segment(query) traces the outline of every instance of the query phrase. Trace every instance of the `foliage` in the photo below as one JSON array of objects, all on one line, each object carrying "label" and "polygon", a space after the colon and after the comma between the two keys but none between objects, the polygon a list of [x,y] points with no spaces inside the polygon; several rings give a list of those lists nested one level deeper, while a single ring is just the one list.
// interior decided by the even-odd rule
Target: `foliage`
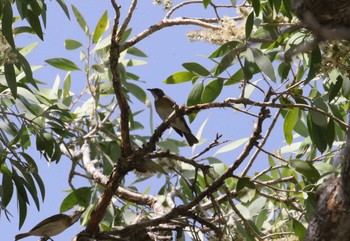
[{"label": "foliage", "polygon": [[[133,34],[129,25],[137,1],[132,1],[129,14],[123,22],[120,17],[120,9],[114,4],[116,22],[109,22],[108,11],[104,12],[94,27],[88,26],[83,15],[72,5],[72,12],[86,39],[84,43],[74,39],[66,39],[65,46],[68,51],[74,51],[81,56],[81,64],[62,57],[47,59],[46,63],[67,73],[63,80],[58,76],[50,89],[46,89],[32,77],[32,70],[24,56],[36,46],[29,45],[21,49],[16,48],[12,35],[30,31],[43,39],[43,32],[39,18],[45,26],[45,1],[18,1],[16,6],[21,18],[26,19],[31,27],[12,27],[12,1],[1,1],[2,33],[4,41],[0,42],[18,57],[14,62],[1,59],[0,101],[1,117],[0,142],[1,206],[6,215],[10,211],[6,209],[16,191],[20,216],[20,227],[24,222],[30,195],[38,209],[45,196],[45,186],[38,172],[36,161],[26,152],[34,145],[47,161],[59,163],[64,156],[73,162],[69,181],[76,174],[75,167],[81,166],[91,180],[91,186],[75,187],[71,182],[72,190],[62,202],[61,211],[66,211],[77,205],[87,208],[84,218],[89,233],[95,233],[99,224],[101,230],[98,239],[108,234],[109,239],[128,236],[136,240],[159,237],[172,237],[172,230],[179,237],[201,240],[203,236],[210,240],[248,240],[290,237],[302,240],[306,232],[305,228],[315,208],[316,199],[315,190],[330,175],[337,175],[339,170],[334,161],[345,138],[346,118],[350,89],[349,78],[344,70],[348,63],[340,57],[346,55],[339,46],[348,45],[344,42],[323,42],[310,53],[298,53],[291,62],[283,60],[284,53],[310,38],[310,32],[304,29],[292,31],[288,28],[298,24],[289,0],[260,1],[250,0],[241,5],[229,0],[225,8],[238,9],[237,15],[211,21],[192,18],[172,18],[172,13],[185,5],[170,6],[171,1],[166,1],[167,16],[157,25],[153,25],[145,32]],[[212,64],[208,67],[201,63],[187,62],[182,65],[184,69],[169,75],[163,82],[167,84],[183,84],[190,81],[194,87],[189,92],[186,107],[181,106],[149,136],[144,133],[145,123],[139,116],[135,101],[148,106],[149,100],[141,85],[140,77],[132,72],[131,67],[145,64],[147,55],[135,45],[151,34],[166,27],[190,23],[204,28],[187,34],[192,41],[203,40],[220,46],[212,53],[205,53]],[[205,135],[206,121],[202,123],[197,136],[201,138],[197,153],[190,157],[182,154],[187,147],[185,142],[169,138],[159,139],[176,116],[188,114],[192,122],[199,114],[218,108],[223,118],[232,118],[232,124],[239,119],[251,124],[249,134],[241,139],[230,135],[232,126],[215,126],[218,135],[213,139]],[[81,93],[74,93],[72,71],[82,71],[86,81]],[[163,183],[157,193],[141,193],[137,187],[137,182],[147,187],[154,181]],[[212,1],[205,1],[195,7],[205,11],[223,8]],[[137,173],[133,184],[125,185],[126,173]],[[326,64],[335,59],[329,55],[338,56],[342,64]],[[68,16],[69,12],[63,1],[57,1]],[[283,137],[285,142],[273,140],[273,135]],[[266,168],[260,169],[258,163],[266,163]],[[222,135],[234,141],[222,140]],[[228,97],[223,101],[218,100],[223,96]],[[236,113],[234,117],[227,112]],[[330,53],[322,56],[322,52]]]}]

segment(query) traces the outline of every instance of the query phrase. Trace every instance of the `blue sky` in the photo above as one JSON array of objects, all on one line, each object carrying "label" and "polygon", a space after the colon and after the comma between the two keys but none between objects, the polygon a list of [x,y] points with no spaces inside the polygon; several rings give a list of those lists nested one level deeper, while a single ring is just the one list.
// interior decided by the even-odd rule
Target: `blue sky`
[{"label": "blue sky", "polygon": [[[211,54],[217,47],[202,42],[189,42],[185,33],[198,27],[190,26],[180,27],[176,26],[158,32],[136,45],[149,56],[145,60],[149,63],[145,66],[135,67],[132,71],[140,76],[143,82],[142,89],[160,87],[179,104],[185,104],[188,95],[192,87],[191,83],[176,85],[166,85],[162,83],[165,78],[177,71],[183,70],[182,63],[187,62],[198,62],[209,68],[214,65],[203,56]],[[71,11],[71,3],[75,5],[83,15],[88,23],[91,31],[95,28],[96,23],[107,8],[109,12],[108,16],[111,21],[114,16],[110,1],[86,0],[82,1],[66,1],[71,13],[71,20],[69,21],[55,1],[47,1],[48,10],[47,15],[47,24],[44,43],[32,35],[26,35],[17,40],[18,47],[39,40],[39,45],[28,57],[31,65],[45,65],[44,60],[55,57],[64,57],[79,62],[79,54],[75,51],[67,51],[64,47],[64,39],[75,39],[85,41],[83,32],[78,25]],[[3,214],[0,219],[1,240],[14,240],[14,236],[20,232],[24,232],[29,230],[40,221],[59,212],[59,208],[62,200],[68,194],[63,191],[70,189],[67,183],[67,179],[71,161],[63,157],[58,165],[54,164],[49,165],[46,161],[38,156],[34,146],[29,152],[37,161],[38,166],[46,187],[46,197],[41,206],[41,210],[37,211],[33,203],[29,208],[26,221],[19,232],[18,227],[18,217],[16,203],[14,199],[9,207],[12,216],[10,223]],[[237,119],[237,124],[233,124],[230,118],[220,118],[213,121],[213,117],[219,114],[219,110],[211,110],[199,114],[197,119],[191,124],[191,128],[195,134],[205,119],[209,118],[208,129],[204,132],[204,136],[208,143],[215,138],[216,128],[220,127],[227,137],[240,139],[250,134],[253,122]],[[141,0],[134,14],[134,18],[131,24],[134,34],[139,32],[162,19],[166,12],[159,6],[153,5],[151,0]],[[47,83],[49,89],[58,73],[63,80],[65,73],[51,67],[45,67],[35,72],[35,77]],[[77,223],[68,230],[54,238],[54,241],[69,240],[83,228]],[[197,17],[203,17],[206,13],[198,10],[202,7],[196,4],[196,10],[190,7],[180,13],[190,17],[195,13]],[[144,109],[143,117],[149,119],[149,108],[139,103],[132,107],[134,111]],[[73,85],[79,88],[79,74],[75,74],[72,80]],[[151,134],[150,126],[146,123],[144,133]],[[190,154],[192,149],[187,146],[182,154]],[[31,241],[38,240],[38,237],[29,237],[24,240]],[[121,10],[124,15],[129,5],[124,5]],[[154,121],[155,126],[160,123],[160,119],[155,116]],[[73,182],[79,186],[80,180],[76,177]],[[230,117],[238,115],[229,110]],[[171,133],[172,137],[179,138],[176,133]],[[227,97],[231,94],[232,89],[226,92]],[[227,159],[234,160],[235,156],[229,156]],[[154,99],[149,95],[152,104]],[[224,96],[218,99],[223,100]],[[232,16],[236,15],[235,11]]]}]

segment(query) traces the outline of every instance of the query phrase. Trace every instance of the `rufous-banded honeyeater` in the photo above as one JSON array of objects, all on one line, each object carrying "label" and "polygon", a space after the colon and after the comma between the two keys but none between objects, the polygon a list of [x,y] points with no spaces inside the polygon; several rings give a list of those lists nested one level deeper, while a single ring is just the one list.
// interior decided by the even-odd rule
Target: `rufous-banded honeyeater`
[{"label": "rufous-banded honeyeater", "polygon": [[[160,89],[158,88],[153,88],[151,89],[146,89],[151,92],[155,99],[154,103],[156,111],[160,117],[163,121],[174,111],[174,107],[178,105]],[[198,143],[198,139],[193,135],[185,120],[183,116],[179,117],[177,117],[171,124],[170,126],[181,136],[185,136],[186,139],[189,145],[192,146],[197,143]]]},{"label": "rufous-banded honeyeater", "polygon": [[48,239],[52,240],[51,237],[56,235],[62,232],[69,227],[75,223],[81,216],[84,211],[76,211],[70,215],[60,214],[54,215],[42,221],[34,227],[34,228],[27,232],[19,234],[15,236],[15,241],[22,239],[29,236],[39,236],[44,238],[40,240],[48,240]]}]

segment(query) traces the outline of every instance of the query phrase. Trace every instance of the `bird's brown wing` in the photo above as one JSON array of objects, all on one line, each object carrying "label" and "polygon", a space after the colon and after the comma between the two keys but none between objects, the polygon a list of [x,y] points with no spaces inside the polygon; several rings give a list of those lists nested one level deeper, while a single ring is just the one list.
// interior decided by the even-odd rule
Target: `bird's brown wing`
[{"label": "bird's brown wing", "polygon": [[45,219],[39,223],[34,227],[29,231],[33,231],[46,224],[57,221],[63,219],[67,217],[67,215],[63,214],[57,214],[55,215],[54,215],[46,219]]}]

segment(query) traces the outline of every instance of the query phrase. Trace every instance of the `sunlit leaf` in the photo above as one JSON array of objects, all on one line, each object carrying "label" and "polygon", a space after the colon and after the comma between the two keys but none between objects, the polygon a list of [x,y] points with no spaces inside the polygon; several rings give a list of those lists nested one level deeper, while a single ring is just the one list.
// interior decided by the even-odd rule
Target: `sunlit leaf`
[{"label": "sunlit leaf", "polygon": [[100,39],[105,31],[108,25],[108,14],[107,10],[106,10],[101,17],[96,26],[93,35],[92,41],[93,43],[97,43]]},{"label": "sunlit leaf", "polygon": [[66,49],[69,50],[73,50],[78,48],[82,46],[82,45],[83,44],[78,41],[71,39],[66,39],[64,43]]},{"label": "sunlit leaf", "polygon": [[284,124],[284,133],[287,144],[292,144],[293,139],[293,135],[292,133],[295,126],[299,118],[299,110],[298,108],[294,108],[290,110],[289,109],[285,117]]},{"label": "sunlit leaf", "polygon": [[249,138],[244,138],[237,140],[233,142],[227,144],[222,147],[216,151],[214,155],[212,156],[215,156],[219,154],[225,153],[236,149],[248,141]]},{"label": "sunlit leaf", "polygon": [[307,232],[306,228],[304,226],[301,222],[294,218],[292,218],[292,224],[293,230],[296,235],[299,239],[300,240],[304,240],[305,236]]},{"label": "sunlit leaf", "polygon": [[170,84],[178,84],[180,83],[192,81],[193,78],[198,76],[192,73],[193,72],[185,71],[180,71],[178,72],[177,72],[168,77],[167,79],[163,81],[163,83]]},{"label": "sunlit leaf", "polygon": [[64,58],[53,58],[45,60],[45,62],[51,65],[56,68],[68,71],[80,70],[78,66],[76,64],[69,60]]},{"label": "sunlit leaf", "polygon": [[38,42],[35,42],[30,44],[26,46],[25,46],[18,51],[24,56],[28,55],[38,44]]},{"label": "sunlit leaf", "polygon": [[84,18],[77,8],[73,5],[72,4],[72,9],[75,17],[79,25],[86,35],[89,35],[90,34],[88,26]]}]

